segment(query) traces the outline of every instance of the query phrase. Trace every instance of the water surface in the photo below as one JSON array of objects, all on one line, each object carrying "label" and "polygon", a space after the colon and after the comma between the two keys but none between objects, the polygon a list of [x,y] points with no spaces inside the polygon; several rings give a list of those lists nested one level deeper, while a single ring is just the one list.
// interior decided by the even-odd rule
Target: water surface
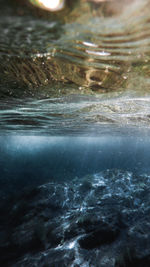
[{"label": "water surface", "polygon": [[149,139],[150,105],[150,73],[149,69],[150,61],[150,16],[149,12],[150,0],[120,1],[78,1],[70,4],[62,13],[52,14],[25,6],[26,1],[2,1],[2,12],[0,20],[0,175],[0,261],[2,266],[79,267],[150,267],[150,222],[149,218],[150,182],[150,143]]},{"label": "water surface", "polygon": [[[127,3],[123,10],[119,12],[109,11],[111,3],[108,2],[104,10],[103,3],[98,6],[97,10],[102,10],[100,15],[98,11],[89,10],[83,3],[75,8],[75,12],[78,16],[71,19],[69,15],[72,11],[66,16],[65,22],[53,17],[45,18],[40,18],[29,13],[22,15],[13,10],[12,6],[4,5],[4,15],[1,16],[1,40],[0,47],[1,88],[0,92],[1,100],[1,130],[4,132],[13,131],[26,132],[31,131],[41,134],[64,134],[68,133],[78,134],[86,131],[87,133],[93,128],[95,133],[95,127],[109,125],[149,127],[149,47],[150,40],[149,23],[149,1],[134,1],[134,3]],[[86,12],[82,12],[86,7]]]}]

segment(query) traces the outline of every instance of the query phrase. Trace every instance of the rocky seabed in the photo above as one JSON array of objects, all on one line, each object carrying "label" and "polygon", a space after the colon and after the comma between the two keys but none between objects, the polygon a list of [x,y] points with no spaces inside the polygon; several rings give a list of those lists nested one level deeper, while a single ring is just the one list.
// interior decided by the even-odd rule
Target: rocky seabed
[{"label": "rocky seabed", "polygon": [[141,175],[137,175],[128,171],[113,169],[94,174],[87,175],[82,178],[75,177],[72,181],[60,182],[50,182],[31,189],[26,189],[14,196],[1,203],[0,251],[0,258],[1,266],[22,267],[32,266],[51,267],[125,267],[145,267],[150,266],[150,180],[150,176],[145,174]]}]

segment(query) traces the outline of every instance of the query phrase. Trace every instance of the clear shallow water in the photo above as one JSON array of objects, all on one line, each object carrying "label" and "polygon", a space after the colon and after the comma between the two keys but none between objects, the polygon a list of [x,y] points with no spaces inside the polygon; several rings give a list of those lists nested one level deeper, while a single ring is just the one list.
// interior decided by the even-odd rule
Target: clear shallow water
[{"label": "clear shallow water", "polygon": [[125,133],[133,135],[133,131],[137,132],[144,131],[149,131],[150,113],[149,98],[147,97],[140,98],[118,97],[109,98],[103,97],[70,95],[72,96],[38,100],[28,99],[24,100],[16,99],[3,100],[0,105],[1,109],[1,119],[0,121],[1,133],[14,134],[47,135],[62,135],[60,136],[69,135],[87,135],[97,136],[105,133],[109,134],[112,129],[115,135],[120,131],[120,135]]},{"label": "clear shallow water", "polygon": [[[102,3],[98,8],[90,10],[83,2],[68,14],[65,22],[51,18],[45,19],[36,17],[28,13],[20,16],[13,10],[12,6],[4,5],[4,14],[1,18],[1,30],[0,57],[1,79],[0,102],[1,130],[5,133],[17,131],[26,133],[29,131],[38,134],[74,134],[89,133],[91,130],[101,132],[101,128],[107,124],[121,127],[125,125],[133,127],[149,127],[149,90],[150,86],[149,73],[149,45],[150,41],[149,28],[149,1],[137,1],[124,5],[124,9],[118,13],[112,10],[111,3],[107,2],[105,10]],[[102,10],[102,14],[98,14],[98,10]],[[77,16],[73,16],[74,12]],[[96,130],[100,126],[100,130]]]}]

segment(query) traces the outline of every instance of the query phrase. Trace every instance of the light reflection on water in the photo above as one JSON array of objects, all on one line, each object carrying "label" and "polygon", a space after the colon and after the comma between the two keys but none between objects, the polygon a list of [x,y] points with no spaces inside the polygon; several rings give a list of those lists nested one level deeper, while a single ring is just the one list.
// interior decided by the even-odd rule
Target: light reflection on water
[{"label": "light reflection on water", "polygon": [[105,99],[101,99],[93,97],[77,96],[73,95],[73,96],[64,97],[41,100],[34,100],[30,99],[26,100],[14,100],[4,101],[0,103],[1,107],[0,113],[1,117],[0,123],[1,133],[7,133],[34,134],[38,135],[42,134],[55,135],[86,135],[97,135],[112,132],[113,129],[114,134],[120,131],[120,134],[135,131],[135,132],[149,128],[150,118],[150,113],[149,98],[129,98],[125,97],[121,98]]},{"label": "light reflection on water", "polygon": [[[75,4],[76,1],[70,1],[71,5],[65,15],[60,18],[58,14],[51,15],[42,13],[35,14],[27,8],[19,6],[28,1],[17,1],[17,5],[13,8],[15,1],[1,0],[3,13],[0,18],[0,174],[0,251],[0,260],[3,266],[70,266],[102,266],[106,267],[129,266],[128,259],[132,266],[141,266],[141,254],[144,261],[149,250],[150,164],[150,142],[149,138],[150,108],[150,70],[150,29],[149,0],[130,0],[99,1],[93,5],[91,1],[79,0],[81,5]],[[81,239],[83,234],[88,238],[89,234],[99,241],[97,245],[92,245],[93,241],[88,241],[90,246],[85,247]],[[118,229],[116,237],[107,244],[110,229]],[[127,259],[127,264],[117,265],[118,255],[121,261]],[[137,249],[137,259],[130,247]],[[104,243],[99,243],[104,233]],[[102,232],[97,237],[97,228]],[[103,232],[103,221],[107,226]]]},{"label": "light reflection on water", "polygon": [[101,16],[87,9],[87,13],[82,12],[85,4],[81,3],[81,9],[77,7],[78,16],[70,20],[69,13],[64,24],[56,19],[44,19],[35,17],[30,14],[22,16],[12,14],[11,7],[4,10],[4,14],[1,18],[0,67],[1,72],[0,105],[0,121],[1,133],[17,132],[23,134],[24,132],[54,135],[75,134],[103,132],[114,127],[117,132],[119,127],[149,127],[149,118],[150,114],[149,105],[149,92],[150,84],[149,67],[150,41],[148,1],[138,1],[127,5],[123,12],[108,15],[112,7],[108,1],[104,11],[100,5],[98,10],[102,10]]}]

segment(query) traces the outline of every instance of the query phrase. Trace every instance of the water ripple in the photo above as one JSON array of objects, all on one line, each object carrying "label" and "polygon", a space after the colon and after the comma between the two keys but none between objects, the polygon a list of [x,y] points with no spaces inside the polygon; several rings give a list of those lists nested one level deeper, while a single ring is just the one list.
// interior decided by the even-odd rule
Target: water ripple
[{"label": "water ripple", "polygon": [[0,123],[1,130],[7,131],[12,130],[23,131],[27,129],[30,130],[46,132],[53,134],[59,134],[65,132],[82,132],[90,128],[96,129],[101,125],[115,125],[142,126],[149,127],[149,103],[150,73],[149,69],[150,63],[150,32],[149,27],[150,23],[149,8],[149,0],[141,1],[139,0],[130,5],[121,13],[114,16],[106,16],[105,12],[100,16],[94,13],[83,13],[78,11],[78,18],[71,20],[64,23],[54,19],[50,20],[36,18],[30,15],[21,16],[10,13],[2,15],[0,19],[1,23],[0,28],[0,76],[1,80],[0,91],[0,114],[1,118]]},{"label": "water ripple", "polygon": [[33,133],[38,134],[43,133],[53,135],[64,135],[65,133],[72,134],[88,134],[90,133],[94,135],[108,131],[114,127],[116,127],[115,133],[121,126],[122,130],[125,126],[129,129],[136,126],[135,131],[141,127],[150,128],[150,99],[146,98],[122,99],[120,98],[112,100],[101,100],[94,98],[90,98],[75,96],[71,98],[69,97],[54,99],[19,101],[14,102],[10,101],[0,103],[0,113],[1,119],[0,124],[1,132],[4,131],[8,133],[14,130],[21,133]]},{"label": "water ripple", "polygon": [[[82,14],[78,22],[62,24],[56,21],[50,21],[35,19],[28,16],[8,16],[2,17],[1,32],[0,55],[2,63],[0,65],[3,72],[20,83],[30,86],[36,87],[40,85],[51,84],[51,80],[61,81],[66,82],[70,81],[81,86],[92,87],[97,91],[101,88],[105,88],[112,91],[112,88],[126,86],[122,74],[128,72],[134,61],[142,63],[146,60],[149,53],[150,36],[149,25],[149,14],[147,14],[147,1],[139,2],[139,4],[131,5],[131,11],[127,13],[128,10],[120,16],[116,17],[101,17],[95,16],[91,17],[88,13],[85,23],[83,24]],[[38,79],[36,72],[40,72]],[[15,72],[12,70],[15,64]],[[146,17],[143,18],[143,12]],[[112,83],[109,82],[112,78]]]}]

